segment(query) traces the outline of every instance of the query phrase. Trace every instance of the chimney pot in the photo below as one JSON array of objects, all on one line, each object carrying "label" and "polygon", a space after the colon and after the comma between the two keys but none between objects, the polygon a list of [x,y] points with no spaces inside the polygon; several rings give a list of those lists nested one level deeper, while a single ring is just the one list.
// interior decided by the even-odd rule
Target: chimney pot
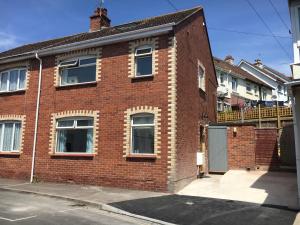
[{"label": "chimney pot", "polygon": [[226,60],[224,61],[232,65],[234,64],[234,59],[231,55],[227,55],[229,56],[226,56],[224,60]]},{"label": "chimney pot", "polygon": [[94,12],[94,13],[90,18],[90,32],[98,31],[104,28],[109,27],[110,27],[110,23],[111,21],[108,17],[108,12],[106,8],[100,8],[98,7]]}]

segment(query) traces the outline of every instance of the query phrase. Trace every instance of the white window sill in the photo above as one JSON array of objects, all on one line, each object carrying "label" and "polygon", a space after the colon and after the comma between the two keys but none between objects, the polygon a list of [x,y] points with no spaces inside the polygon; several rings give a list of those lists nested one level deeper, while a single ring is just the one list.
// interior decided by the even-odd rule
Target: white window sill
[{"label": "white window sill", "polygon": [[126,154],[126,158],[134,158],[149,159],[156,159],[157,157],[157,155],[155,154],[141,154],[135,153],[131,153],[127,155]]},{"label": "white window sill", "polygon": [[250,95],[253,95],[253,93],[248,91],[246,93]]},{"label": "white window sill", "polygon": [[136,75],[132,78],[134,79],[138,79],[147,78],[154,77],[154,75],[152,74],[148,74],[150,75],[142,75],[138,76]]},{"label": "white window sill", "polygon": [[56,88],[64,88],[71,87],[76,86],[74,87],[78,86],[82,86],[92,84],[97,84],[97,81],[93,81],[91,82],[78,83],[74,84],[60,85],[56,86]]},{"label": "white window sill", "polygon": [[17,156],[21,155],[22,152],[10,151],[5,152],[7,151],[0,151],[0,157],[2,155],[13,156]]},{"label": "white window sill", "polygon": [[21,93],[26,91],[26,89],[19,89],[21,90],[9,91],[0,91],[0,95],[2,94],[6,95],[4,94],[10,94]]},{"label": "white window sill", "polygon": [[59,153],[55,152],[55,153],[52,152],[48,153],[52,156],[57,157],[93,157],[97,154],[93,153]]}]

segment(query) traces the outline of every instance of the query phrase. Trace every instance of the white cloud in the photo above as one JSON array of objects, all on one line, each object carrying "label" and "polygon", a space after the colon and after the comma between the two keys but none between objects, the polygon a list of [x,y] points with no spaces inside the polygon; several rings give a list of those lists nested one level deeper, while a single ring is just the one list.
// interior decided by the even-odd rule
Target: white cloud
[{"label": "white cloud", "polygon": [[13,35],[8,33],[2,32],[0,32],[0,52],[17,46],[18,44],[16,36]]}]

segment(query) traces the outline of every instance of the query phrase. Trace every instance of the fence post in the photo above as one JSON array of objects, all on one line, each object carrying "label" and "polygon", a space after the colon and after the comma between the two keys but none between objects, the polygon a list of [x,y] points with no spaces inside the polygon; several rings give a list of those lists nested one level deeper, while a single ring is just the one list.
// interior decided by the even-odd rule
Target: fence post
[{"label": "fence post", "polygon": [[281,126],[280,115],[279,108],[279,104],[277,100],[276,102],[277,114],[277,127],[279,130]]},{"label": "fence post", "polygon": [[280,140],[281,132],[281,123],[280,114],[279,110],[280,110],[278,101],[276,101],[277,115],[277,139],[278,155],[278,156],[280,160],[281,152]]},{"label": "fence post", "polygon": [[241,115],[241,122],[244,123],[244,113],[242,107],[240,111]]},{"label": "fence post", "polygon": [[258,115],[259,113],[258,117],[260,118],[258,118],[259,122],[259,128],[261,128],[261,106],[262,105],[258,104]]}]

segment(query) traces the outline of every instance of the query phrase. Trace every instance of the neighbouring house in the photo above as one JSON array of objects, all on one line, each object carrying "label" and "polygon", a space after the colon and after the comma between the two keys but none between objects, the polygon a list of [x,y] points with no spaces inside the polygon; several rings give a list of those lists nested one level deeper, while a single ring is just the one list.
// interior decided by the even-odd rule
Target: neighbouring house
[{"label": "neighbouring house", "polygon": [[4,177],[57,182],[69,182],[160,191],[176,191],[195,179],[197,171],[196,154],[200,148],[204,128],[211,122],[216,122],[216,96],[217,82],[206,25],[203,8],[199,7],[187,10],[112,27],[106,9],[98,8],[90,18],[90,31],[66,37],[26,45],[0,53],[0,176]]},{"label": "neighbouring house", "polygon": [[300,208],[300,136],[299,138],[300,130],[300,0],[288,0],[289,6],[292,29],[293,41],[294,61],[291,65],[292,75],[293,80],[286,84],[290,91],[292,101],[293,113],[295,141],[296,161],[297,172],[298,194],[298,204]]},{"label": "neighbouring house", "polygon": [[234,58],[231,56],[226,56],[224,60],[215,57],[214,62],[217,75],[218,83],[217,95],[218,95],[217,107],[218,111],[222,111],[234,109],[242,108],[246,106],[256,105],[257,101],[262,100],[271,100],[272,94],[272,87],[265,83],[246,71],[234,64]]},{"label": "neighbouring house", "polygon": [[273,69],[268,66],[264,65],[260,59],[255,60],[255,63],[251,63],[243,59],[239,62],[239,67],[252,75],[262,82],[271,87],[272,87],[272,90],[271,99],[267,99],[267,100],[284,102],[287,106],[290,103],[289,98],[287,93],[287,89],[284,84],[285,83],[289,81],[290,81],[290,77],[286,76],[283,74]]}]

